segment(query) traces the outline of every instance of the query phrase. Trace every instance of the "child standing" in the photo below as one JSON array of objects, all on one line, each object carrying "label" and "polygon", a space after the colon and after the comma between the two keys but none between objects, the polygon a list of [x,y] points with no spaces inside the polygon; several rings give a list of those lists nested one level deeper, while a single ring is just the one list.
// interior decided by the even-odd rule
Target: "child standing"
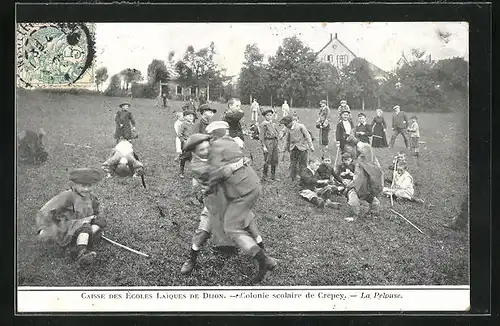
[{"label": "child standing", "polygon": [[71,171],[68,178],[72,181],[71,189],[62,192],[51,199],[40,209],[36,216],[37,232],[39,239],[46,240],[52,239],[63,248],[69,245],[76,245],[76,260],[81,265],[88,265],[95,259],[96,253],[87,249],[89,245],[99,231],[106,226],[106,221],[103,217],[99,217],[99,202],[96,196],[91,192],[92,186],[101,180],[103,176],[102,172],[97,169],[85,168]]},{"label": "child standing", "polygon": [[180,128],[182,124],[183,120],[183,113],[181,112],[176,112],[177,121],[174,124],[174,129],[176,134],[175,141],[175,146],[177,155],[173,161],[177,161],[180,157],[182,152],[182,148],[180,138],[179,139]]},{"label": "child standing", "polygon": [[276,169],[278,162],[278,140],[279,132],[276,123],[272,120],[275,112],[271,109],[265,109],[262,113],[265,119],[261,124],[260,133],[260,142],[261,142],[264,154],[263,179],[267,179],[268,171],[268,167],[271,166],[271,179],[275,181],[279,181],[276,177]]},{"label": "child standing", "polygon": [[414,156],[417,158],[419,157],[419,140],[420,134],[419,129],[418,120],[416,116],[412,116],[411,119],[410,125],[407,129],[408,132],[410,137],[410,144],[411,152],[412,150]]},{"label": "child standing", "polygon": [[127,110],[130,108],[130,103],[124,102],[119,105],[120,109],[116,114],[115,117],[116,128],[115,133],[115,137],[117,144],[122,138],[130,141],[133,137],[131,133],[136,131],[135,130],[136,123],[132,113]]},{"label": "child standing", "polygon": [[180,126],[179,137],[181,144],[182,152],[180,158],[180,178],[184,178],[184,173],[185,163],[191,160],[192,156],[190,151],[184,151],[184,145],[187,140],[194,132],[194,123],[195,113],[191,111],[187,110],[183,112],[184,120]]},{"label": "child standing", "polygon": [[394,174],[393,178],[394,178],[393,186],[391,188],[385,187],[383,189],[383,194],[387,196],[393,195],[397,198],[403,198],[415,202],[423,204],[424,200],[414,197],[414,185],[412,177],[407,170],[407,163],[401,163],[397,165],[397,170]]},{"label": "child standing", "polygon": [[366,115],[363,113],[359,113],[358,116],[358,124],[355,128],[355,137],[360,141],[366,143],[370,143],[370,139],[368,138],[372,136],[372,128],[366,122]]}]

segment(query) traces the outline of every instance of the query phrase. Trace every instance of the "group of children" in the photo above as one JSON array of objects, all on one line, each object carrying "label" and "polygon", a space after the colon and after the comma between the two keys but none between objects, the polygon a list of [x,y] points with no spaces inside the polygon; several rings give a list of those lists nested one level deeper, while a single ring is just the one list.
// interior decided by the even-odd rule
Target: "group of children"
[{"label": "group of children", "polygon": [[[255,222],[255,216],[251,211],[262,192],[260,181],[244,151],[243,135],[240,120],[243,116],[239,99],[231,99],[222,121],[211,121],[216,111],[206,103],[197,108],[201,116],[195,123],[196,113],[185,109],[182,116],[178,113],[174,127],[176,131],[176,149],[180,163],[180,177],[184,177],[185,164],[189,161],[193,176],[192,189],[203,206],[200,216],[200,223],[194,235],[189,257],[180,270],[182,274],[189,274],[196,265],[197,254],[205,242],[212,236],[221,247],[237,247],[252,255],[258,263],[259,269],[254,280],[259,282],[269,270],[273,270],[277,263],[265,250],[262,237]],[[318,207],[339,207],[333,196],[346,196],[353,215],[345,219],[352,220],[360,216],[360,199],[370,203],[370,213],[377,214],[380,202],[377,197],[381,194],[422,202],[414,197],[413,179],[406,169],[405,155],[398,154],[394,159],[392,187],[383,187],[383,172],[367,140],[369,134],[364,113],[359,115],[359,128],[352,128],[337,151],[342,152],[340,165],[333,167],[331,158],[324,154],[322,159],[309,157],[309,152],[314,150],[311,134],[295,115],[286,115],[280,120],[283,130],[273,120],[275,113],[272,109],[263,109],[264,120],[257,129],[264,158],[262,179],[266,180],[270,171],[272,180],[277,181],[278,149],[279,139],[283,133],[285,150],[290,152],[290,171],[292,180],[300,180],[300,196]],[[37,234],[44,239],[54,239],[61,245],[75,244],[77,261],[83,264],[91,263],[97,254],[92,249],[92,242],[106,225],[106,220],[99,216],[99,202],[90,189],[103,178],[115,175],[121,177],[144,175],[144,167],[129,140],[134,139],[135,121],[129,110],[130,103],[122,103],[115,117],[116,128],[115,135],[117,142],[111,157],[102,164],[102,169],[76,169],[70,173],[71,188],[52,198],[37,214]],[[343,108],[339,124],[353,123]]]}]

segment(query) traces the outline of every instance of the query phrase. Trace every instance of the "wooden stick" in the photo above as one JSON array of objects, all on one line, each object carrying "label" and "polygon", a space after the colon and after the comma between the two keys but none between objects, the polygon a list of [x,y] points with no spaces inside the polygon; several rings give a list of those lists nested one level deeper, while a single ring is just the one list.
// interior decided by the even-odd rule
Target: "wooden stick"
[{"label": "wooden stick", "polygon": [[393,205],[393,195],[392,190],[394,186],[395,178],[395,174],[397,170],[397,158],[396,161],[394,163],[393,178],[390,189],[391,189],[390,199],[391,201],[391,208]]},{"label": "wooden stick", "polygon": [[421,234],[425,235],[420,229],[407,219],[401,214],[392,209],[390,209],[390,211],[396,214],[402,218],[411,225],[418,230]]},{"label": "wooden stick", "polygon": [[126,246],[118,243],[108,238],[103,235],[102,234],[101,238],[109,242],[110,243],[127,250],[129,251],[137,254],[148,258],[150,257],[149,255],[133,249]]}]

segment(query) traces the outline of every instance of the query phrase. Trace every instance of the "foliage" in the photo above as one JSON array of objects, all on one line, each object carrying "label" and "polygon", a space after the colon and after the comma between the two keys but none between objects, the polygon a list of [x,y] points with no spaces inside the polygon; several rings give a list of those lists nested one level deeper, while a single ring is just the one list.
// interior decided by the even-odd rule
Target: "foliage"
[{"label": "foliage", "polygon": [[127,93],[123,90],[121,86],[122,82],[122,78],[120,74],[116,74],[112,76],[111,77],[110,82],[105,92],[103,93],[107,96],[123,96]]},{"label": "foliage", "polygon": [[265,89],[264,79],[266,78],[266,68],[263,63],[264,56],[260,51],[256,44],[247,44],[245,51],[245,60],[240,72],[240,77],[239,88],[241,99],[244,103],[249,103],[254,98],[261,98]]},{"label": "foliage", "polygon": [[148,65],[147,72],[148,83],[152,85],[156,85],[159,82],[168,82],[170,76],[169,75],[166,64],[163,60],[153,59],[151,63]]},{"label": "foliage", "polygon": [[132,92],[132,96],[135,98],[155,98],[159,95],[159,91],[158,86],[147,83],[145,84],[132,84],[131,90]]},{"label": "foliage", "polygon": [[129,90],[129,89],[133,83],[135,83],[139,82],[143,80],[143,77],[141,71],[136,69],[134,69],[128,68],[121,71],[120,74],[122,76],[125,88],[125,90]]},{"label": "foliage", "polygon": [[97,90],[99,91],[99,87],[107,80],[109,76],[108,75],[107,69],[106,67],[102,67],[98,69],[97,69],[95,73],[95,81],[97,86]]}]

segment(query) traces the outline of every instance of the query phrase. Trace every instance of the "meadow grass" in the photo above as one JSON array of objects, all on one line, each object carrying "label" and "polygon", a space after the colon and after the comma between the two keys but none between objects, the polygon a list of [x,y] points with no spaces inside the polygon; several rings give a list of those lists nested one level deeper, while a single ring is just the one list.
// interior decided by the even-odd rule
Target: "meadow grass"
[{"label": "meadow grass", "polygon": [[[69,251],[52,244],[37,242],[35,235],[35,214],[46,201],[68,187],[68,171],[75,167],[98,166],[108,158],[114,145],[114,115],[122,98],[88,95],[52,94],[33,91],[20,91],[17,96],[17,130],[43,128],[47,133],[45,144],[50,159],[41,166],[17,165],[17,273],[19,285],[42,286],[176,286],[248,285],[255,268],[251,259],[243,254],[228,256],[215,253],[208,244],[200,255],[198,268],[189,276],[181,276],[179,270],[189,251],[192,234],[196,229],[201,208],[193,206],[188,200],[191,183],[188,172],[185,179],[179,179],[174,140],[174,110],[180,110],[181,102],[171,102],[172,109],[157,108],[155,100],[133,99],[131,110],[136,118],[139,137],[133,144],[147,168],[146,181],[148,188],[143,190],[140,179],[107,179],[96,185],[95,192],[101,203],[101,214],[109,220],[105,236],[152,256],[148,260],[102,241],[96,244],[97,260],[94,266],[81,270],[70,258]],[[459,213],[462,202],[468,199],[468,161],[467,122],[464,114],[443,114],[421,113],[419,117],[422,144],[419,166],[409,159],[409,170],[417,184],[416,195],[426,200],[426,206],[411,203],[397,202],[394,208],[418,226],[426,235],[421,234],[400,218],[389,212],[389,199],[382,198],[383,211],[378,219],[363,219],[347,223],[343,218],[349,215],[345,197],[338,197],[343,206],[338,210],[316,208],[299,198],[297,187],[286,178],[289,161],[280,162],[278,175],[282,181],[263,183],[263,193],[254,210],[268,250],[279,262],[278,268],[267,276],[262,285],[286,286],[297,285],[440,285],[469,284],[469,260],[468,233],[444,228],[443,224]],[[386,173],[396,151],[404,149],[402,138],[398,138],[394,149],[374,149]],[[297,110],[300,119],[317,139],[316,111],[309,109]],[[248,139],[246,145],[253,155],[255,169],[260,173],[263,156],[257,141]],[[330,154],[335,158],[334,133],[332,129]],[[215,103],[218,118],[226,106]],[[245,106],[245,119],[249,120],[250,110]],[[391,113],[386,111],[385,117],[390,126]],[[375,113],[367,110],[368,122]],[[161,207],[166,216],[160,216],[157,206]]]}]

